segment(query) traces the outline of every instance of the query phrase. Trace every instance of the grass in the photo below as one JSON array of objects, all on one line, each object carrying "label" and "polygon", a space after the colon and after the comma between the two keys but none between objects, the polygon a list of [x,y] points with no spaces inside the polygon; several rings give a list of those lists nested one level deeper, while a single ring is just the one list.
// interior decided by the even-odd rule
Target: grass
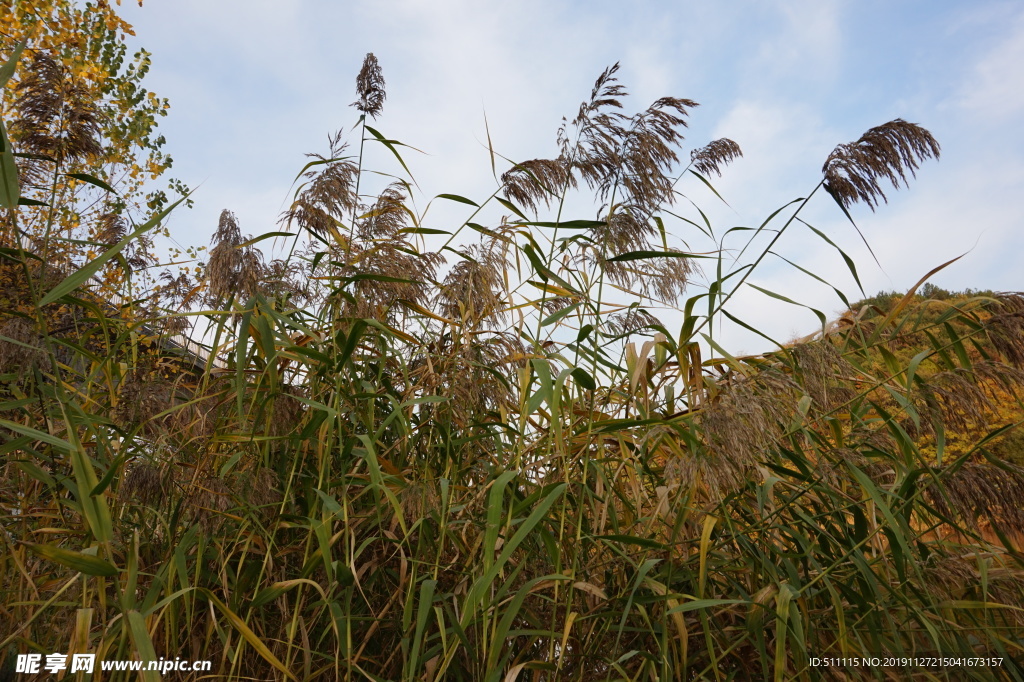
[{"label": "grass", "polygon": [[[199,280],[168,276],[164,286],[117,307],[93,292],[88,275],[126,267],[119,253],[163,218],[155,215],[87,266],[46,267],[17,231],[36,206],[4,209],[4,315],[0,320],[0,544],[0,656],[10,672],[16,653],[90,652],[102,658],[159,657],[213,661],[214,679],[333,680],[1024,679],[1024,578],[1020,550],[1022,471],[994,447],[1022,413],[1010,411],[991,433],[994,403],[1014,404],[1024,371],[1021,295],[984,293],[936,300],[909,294],[866,301],[814,336],[758,356],[734,357],[717,340],[720,319],[743,323],[729,303],[820,188],[843,210],[884,199],[880,179],[897,187],[940,147],[925,129],[897,119],[832,152],[816,189],[772,214],[755,236],[778,230],[765,247],[756,238],[732,267],[724,249],[697,255],[673,234],[713,230],[709,224],[670,221],[679,178],[705,182],[741,156],[737,143],[721,139],[695,151],[681,173],[677,158],[691,101],[669,97],[628,116],[614,66],[603,73],[575,119],[558,133],[558,156],[512,164],[485,202],[447,193],[434,198],[467,209],[462,226],[447,231],[425,225],[410,199],[412,177],[375,190],[364,152],[379,148],[405,165],[401,147],[373,127],[385,101],[380,66],[369,56],[358,79],[359,151],[351,152],[340,135],[305,167],[281,229],[296,239],[290,257],[267,262],[226,211]],[[938,653],[997,657],[1002,664],[973,667],[814,668],[811,658]],[[210,351],[205,367],[171,348],[168,339],[201,309]],[[569,219],[563,214],[585,196],[600,218]],[[681,324],[674,334],[654,315],[671,308]]]}]

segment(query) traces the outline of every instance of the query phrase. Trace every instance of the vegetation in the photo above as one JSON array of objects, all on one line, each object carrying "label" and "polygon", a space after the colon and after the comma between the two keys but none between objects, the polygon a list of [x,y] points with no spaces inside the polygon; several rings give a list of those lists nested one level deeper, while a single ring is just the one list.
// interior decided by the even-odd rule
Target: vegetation
[{"label": "vegetation", "polygon": [[[143,49],[129,56],[124,37],[133,30],[107,2],[81,4],[70,0],[21,0],[0,6],[0,30],[7,57],[16,44],[32,43],[0,97],[8,132],[20,155],[21,193],[26,203],[47,204],[49,210],[21,211],[18,228],[54,261],[79,267],[119,240],[140,211],[159,211],[170,202],[170,195],[187,193],[187,188],[177,180],[170,180],[169,187],[154,188],[154,181],[163,176],[173,162],[163,149],[165,138],[157,133],[157,122],[168,113],[169,103],[144,87],[151,56]],[[122,253],[129,267],[106,267],[97,275],[106,286],[103,295],[124,291],[127,273],[134,273],[135,289],[146,292],[160,285],[147,276],[157,261],[153,239],[159,228],[138,236]]]},{"label": "vegetation", "polygon": [[[407,173],[381,188],[363,162],[378,148],[405,169],[401,145],[373,127],[385,101],[383,72],[370,54],[357,80],[358,149],[333,135],[327,154],[311,156],[277,236],[292,240],[291,257],[267,262],[226,210],[198,281],[172,277],[158,299],[137,295],[113,304],[88,283],[98,267],[131,270],[121,254],[167,215],[164,209],[88,263],[56,268],[15,230],[48,208],[6,204],[3,240],[4,311],[0,324],[0,577],[0,656],[9,670],[16,652],[95,652],[102,658],[210,658],[219,678],[317,680],[1024,679],[1024,574],[1019,547],[1024,471],[1010,456],[1024,374],[1024,296],[986,292],[925,298],[915,292],[863,302],[812,336],[758,356],[734,357],[718,341],[720,319],[745,325],[729,303],[787,231],[802,228],[801,211],[821,188],[845,211],[858,201],[877,206],[885,179],[897,188],[940,148],[925,128],[895,119],[829,155],[819,185],[753,230],[721,234],[673,206],[680,180],[705,183],[742,155],[736,142],[720,139],[694,151],[680,174],[678,157],[692,100],[665,97],[637,114],[625,115],[616,66],[603,72],[575,118],[558,132],[557,157],[512,163],[486,202],[446,193],[435,197],[470,214],[455,230],[429,226],[410,198],[416,185]],[[812,668],[812,656],[940,653],[1002,656],[1002,667]],[[200,364],[171,341],[184,318],[210,346]],[[598,217],[568,220],[567,207],[587,198]],[[717,248],[696,254],[680,236],[713,240]],[[2,164],[30,167],[6,142]],[[745,237],[748,248],[733,262],[734,240]],[[58,231],[50,243],[71,247]]]}]

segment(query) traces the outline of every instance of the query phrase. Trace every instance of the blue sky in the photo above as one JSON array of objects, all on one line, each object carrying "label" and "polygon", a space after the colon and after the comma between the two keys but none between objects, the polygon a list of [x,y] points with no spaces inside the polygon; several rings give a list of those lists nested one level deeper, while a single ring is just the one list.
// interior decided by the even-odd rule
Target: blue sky
[{"label": "blue sky", "polygon": [[[926,162],[909,188],[893,193],[876,214],[859,205],[852,213],[880,259],[878,267],[828,196],[815,197],[805,217],[856,258],[866,292],[908,288],[934,266],[968,251],[966,257],[931,280],[948,288],[1024,289],[1019,262],[1024,242],[1024,6],[1020,2],[899,0],[756,2],[581,2],[525,0],[511,4],[462,0],[346,2],[319,0],[147,0],[142,8],[126,2],[120,9],[154,59],[147,86],[171,101],[170,115],[160,123],[175,161],[173,175],[197,188],[194,208],[174,215],[171,226],[178,243],[206,244],[223,207],[235,211],[245,232],[257,234],[274,229],[292,180],[310,151],[325,151],[327,133],[356,122],[354,79],[366,52],[375,52],[383,68],[389,98],[376,128],[427,153],[407,156],[422,191],[419,206],[441,191],[484,199],[495,188],[485,143],[484,112],[497,152],[518,160],[555,155],[554,136],[563,114],[572,117],[600,71],[617,60],[631,96],[626,108],[634,112],[664,94],[697,100],[684,153],[720,136],[734,138],[746,153],[715,185],[732,206],[727,208],[695,182],[682,188],[710,217],[716,229],[759,224],[772,210],[816,186],[823,161],[836,144],[854,140],[870,127],[900,117],[927,127],[943,145],[940,162]],[[814,330],[816,317],[748,290],[737,296],[738,311],[782,340]],[[857,288],[838,255],[806,230],[785,235],[778,248],[783,254],[826,277],[856,299]],[[752,281],[833,314],[843,307],[833,292],[780,262],[768,262]],[[435,227],[451,228],[461,214],[448,208],[431,212]],[[731,346],[754,352],[765,345],[735,330]],[[384,150],[376,150],[369,164],[395,171]]]}]

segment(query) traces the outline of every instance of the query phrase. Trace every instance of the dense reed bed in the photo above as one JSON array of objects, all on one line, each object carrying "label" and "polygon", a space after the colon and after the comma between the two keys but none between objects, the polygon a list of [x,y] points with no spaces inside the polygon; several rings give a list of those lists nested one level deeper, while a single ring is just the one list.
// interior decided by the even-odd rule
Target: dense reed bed
[{"label": "dense reed bed", "polygon": [[[302,168],[292,203],[272,237],[288,240],[289,257],[268,261],[226,210],[200,273],[168,275],[159,287],[113,300],[95,287],[91,275],[116,270],[105,282],[132,282],[124,251],[167,216],[123,228],[88,261],[47,259],[46,248],[71,249],[67,235],[30,233],[55,206],[17,206],[19,170],[58,178],[73,141],[86,156],[85,141],[24,119],[5,151],[0,349],[0,666],[11,671],[16,653],[87,652],[106,658],[211,659],[214,674],[181,679],[272,680],[615,680],[1024,679],[1024,576],[1020,548],[1024,470],[1001,446],[1016,423],[1024,369],[1024,296],[987,293],[936,300],[915,293],[859,303],[809,337],[756,356],[736,357],[718,342],[721,322],[746,325],[730,303],[786,233],[799,228],[810,197],[834,198],[837,211],[878,204],[940,150],[928,130],[897,118],[836,149],[825,161],[820,182],[751,231],[723,235],[673,205],[684,182],[707,184],[742,156],[739,144],[724,138],[685,154],[683,132],[695,101],[666,97],[631,115],[614,66],[602,73],[576,115],[558,131],[555,156],[509,164],[486,201],[444,193],[431,201],[466,209],[461,225],[436,226],[415,209],[413,178],[405,174],[384,187],[363,161],[379,150],[404,168],[407,149],[375,128],[385,102],[384,75],[371,54],[357,78],[358,125]],[[1001,666],[864,668],[810,665],[813,657],[937,653],[999,657]],[[203,340],[209,352],[188,351],[173,339],[184,330]],[[691,235],[711,238],[720,248],[695,254],[684,245]],[[50,143],[48,154],[11,155],[33,140]],[[565,215],[585,198],[589,215]]]}]

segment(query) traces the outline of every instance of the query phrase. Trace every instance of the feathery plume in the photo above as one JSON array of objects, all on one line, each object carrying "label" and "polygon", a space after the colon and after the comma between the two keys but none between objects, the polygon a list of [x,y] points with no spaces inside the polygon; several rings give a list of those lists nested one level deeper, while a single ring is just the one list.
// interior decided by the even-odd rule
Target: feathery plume
[{"label": "feathery plume", "polygon": [[553,160],[545,159],[534,159],[517,164],[500,177],[506,197],[511,201],[515,202],[532,211],[536,211],[542,201],[547,207],[566,184],[576,187],[575,177],[568,173],[563,158]]},{"label": "feathery plume", "polygon": [[251,246],[241,246],[244,242],[234,214],[225,209],[221,214],[217,231],[214,236],[214,246],[211,250],[207,268],[210,301],[212,305],[217,305],[233,296],[238,300],[245,300],[257,293],[264,271],[261,252]]},{"label": "feathery plume", "polygon": [[159,463],[150,454],[144,454],[136,457],[130,463],[118,489],[118,498],[124,501],[130,501],[142,504],[159,503],[167,494],[172,483],[167,467]]},{"label": "feathery plume", "polygon": [[920,483],[933,506],[946,517],[958,516],[967,524],[977,529],[979,517],[986,517],[1005,531],[1024,533],[1024,511],[1016,501],[1024,498],[1024,468],[1004,462],[999,467],[986,463],[968,463],[944,476],[942,489],[937,488],[931,480],[924,480]]},{"label": "feathery plume", "polygon": [[691,151],[691,162],[694,170],[706,176],[713,172],[720,177],[722,168],[737,158],[742,157],[741,147],[733,140],[725,138],[712,141],[702,148]]},{"label": "feathery plume", "polygon": [[990,341],[1008,363],[1017,368],[1024,368],[1024,295],[1017,293],[1000,293],[995,295],[996,303],[992,307],[992,314],[986,326],[986,331]]},{"label": "feathery plume", "polygon": [[465,319],[477,324],[487,321],[499,321],[505,318],[506,312],[502,297],[504,292],[504,273],[506,265],[505,241],[498,236],[487,239],[483,244],[475,244],[462,251],[463,259],[451,268],[442,285],[441,296],[441,314],[454,319]]},{"label": "feathery plume", "polygon": [[360,237],[367,240],[396,238],[399,231],[407,226],[406,219],[413,214],[406,205],[406,197],[401,184],[394,183],[381,192],[373,206],[359,218],[359,231]]},{"label": "feathery plume", "polygon": [[[65,68],[50,56],[38,51],[25,70],[24,75],[16,90],[15,106],[20,116],[11,124],[11,137],[17,141],[20,151],[47,156],[63,165],[83,161],[97,156],[102,152],[100,124],[100,115],[87,90],[69,74]],[[34,175],[30,163],[27,168],[27,175]]]},{"label": "feathery plume", "polygon": [[280,222],[290,225],[294,221],[302,228],[323,239],[334,232],[343,218],[350,215],[358,206],[355,187],[359,173],[358,165],[348,157],[341,157],[348,144],[340,142],[341,132],[329,137],[331,154],[329,158],[318,154],[307,154],[319,167],[304,173],[307,183],[291,206],[282,216]]},{"label": "feathery plume", "polygon": [[650,297],[663,302],[673,302],[683,293],[693,273],[693,262],[690,258],[670,257],[661,257],[632,261],[614,261],[613,257],[631,251],[653,250],[650,240],[657,232],[641,208],[631,205],[615,206],[606,221],[588,231],[594,246],[588,250],[587,260],[596,263],[612,282],[623,288],[639,287],[638,293],[644,297]]},{"label": "feathery plume", "polygon": [[672,201],[672,180],[665,174],[678,159],[675,149],[683,138],[680,129],[687,126],[685,118],[689,109],[698,106],[695,101],[664,96],[638,115],[628,117],[616,110],[623,108],[620,99],[627,94],[614,75],[620,67],[616,64],[604,71],[595,84],[590,100],[581,105],[579,113],[573,123],[579,130],[579,143],[574,149],[568,143],[564,128],[558,133],[563,157],[573,159],[573,163],[589,186],[596,189],[601,199],[608,199],[614,190],[645,213],[649,213],[662,203]]},{"label": "feathery plume", "polygon": [[855,375],[856,370],[843,356],[832,342],[827,339],[823,339],[796,344],[788,350],[793,361],[793,375],[806,393],[810,396],[818,408],[826,411],[854,397],[852,391],[839,377]]},{"label": "feathery plume", "polygon": [[401,183],[394,183],[382,192],[372,206],[360,208],[364,212],[357,219],[356,239],[335,262],[343,265],[342,276],[355,278],[350,293],[341,294],[347,314],[392,322],[402,311],[392,305],[399,299],[423,305],[429,303],[427,284],[433,280],[436,270],[444,260],[438,253],[420,253],[409,244],[401,230],[406,227],[408,218],[412,213],[406,204],[406,198]]},{"label": "feathery plume", "polygon": [[685,490],[696,484],[699,496],[711,502],[719,502],[727,495],[742,486],[751,470],[765,457],[784,432],[784,427],[795,411],[800,388],[781,372],[767,370],[750,377],[739,377],[727,386],[699,412],[699,425],[705,442],[702,447],[682,457],[673,458],[666,463],[665,475],[671,487],[679,486]]},{"label": "feathery plume", "polygon": [[34,324],[28,318],[11,316],[0,323],[0,337],[6,337],[0,339],[0,373],[16,372],[20,375],[31,374],[34,368],[41,365],[46,356],[43,350],[43,337],[37,332]]},{"label": "feathery plume", "polygon": [[930,158],[939,158],[940,146],[930,132],[919,126],[900,119],[896,119],[883,125],[870,129],[855,142],[841,144],[834,149],[824,164],[825,188],[842,207],[846,208],[859,201],[863,201],[874,211],[880,199],[887,201],[879,180],[888,179],[896,189],[907,184],[907,173],[914,177],[921,161]]},{"label": "feathery plume", "polygon": [[359,99],[351,105],[364,114],[375,118],[381,113],[384,101],[386,98],[385,83],[379,63],[373,53],[367,53],[356,82]]},{"label": "feathery plume", "polygon": [[607,328],[610,333],[616,336],[625,336],[640,330],[649,330],[656,326],[661,326],[663,322],[643,308],[631,307],[629,310],[611,315],[607,321]]}]

